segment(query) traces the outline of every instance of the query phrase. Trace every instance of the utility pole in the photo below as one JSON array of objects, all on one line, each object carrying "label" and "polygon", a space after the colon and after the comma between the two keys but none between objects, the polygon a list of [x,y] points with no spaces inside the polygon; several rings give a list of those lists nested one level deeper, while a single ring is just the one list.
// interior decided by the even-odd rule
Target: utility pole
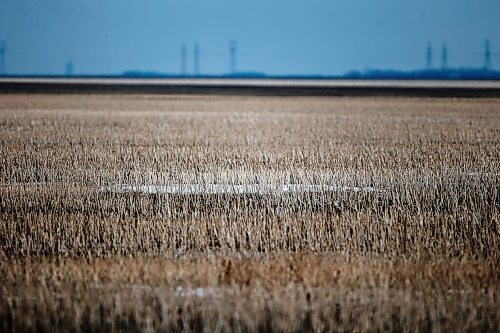
[{"label": "utility pole", "polygon": [[5,57],[6,45],[5,41],[1,40],[0,41],[0,75],[6,74],[5,65]]},{"label": "utility pole", "polygon": [[484,69],[488,71],[489,70],[491,70],[491,55],[490,42],[488,38],[486,41],[485,39],[484,57]]},{"label": "utility pole", "polygon": [[181,49],[181,75],[185,76],[187,73],[187,68],[186,64],[187,58],[187,49],[185,44],[182,44]]},{"label": "utility pole", "polygon": [[194,73],[195,75],[199,75],[200,71],[199,61],[200,55],[200,51],[198,43],[196,43],[194,49]]},{"label": "utility pole", "polygon": [[427,69],[432,69],[432,47],[430,43],[429,43],[427,47],[426,54],[426,61]]},{"label": "utility pole", "polygon": [[448,68],[448,56],[447,45],[445,44],[443,44],[442,51],[442,69],[445,70]]},{"label": "utility pole", "polygon": [[232,40],[229,45],[230,57],[230,71],[233,76],[236,72],[236,58],[237,46],[237,42],[234,40]]}]

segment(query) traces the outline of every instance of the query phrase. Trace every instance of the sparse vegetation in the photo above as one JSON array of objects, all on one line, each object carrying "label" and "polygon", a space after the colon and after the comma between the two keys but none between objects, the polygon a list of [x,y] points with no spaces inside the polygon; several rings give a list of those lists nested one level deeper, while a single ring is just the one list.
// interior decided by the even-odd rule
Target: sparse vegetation
[{"label": "sparse vegetation", "polygon": [[[498,331],[500,327],[500,221],[500,100],[491,99],[354,98],[107,95],[38,95],[0,94],[0,331],[285,331]],[[161,187],[175,188],[263,188],[267,191],[157,191]]]}]

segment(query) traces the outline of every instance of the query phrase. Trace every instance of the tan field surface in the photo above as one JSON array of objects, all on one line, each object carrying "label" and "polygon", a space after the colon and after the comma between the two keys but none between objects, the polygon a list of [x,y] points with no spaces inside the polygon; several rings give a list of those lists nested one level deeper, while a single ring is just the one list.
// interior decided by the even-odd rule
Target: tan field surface
[{"label": "tan field surface", "polygon": [[0,331],[87,332],[91,331],[166,332],[498,332],[500,328],[500,99],[364,97],[283,97],[176,95],[36,94],[0,94]]}]

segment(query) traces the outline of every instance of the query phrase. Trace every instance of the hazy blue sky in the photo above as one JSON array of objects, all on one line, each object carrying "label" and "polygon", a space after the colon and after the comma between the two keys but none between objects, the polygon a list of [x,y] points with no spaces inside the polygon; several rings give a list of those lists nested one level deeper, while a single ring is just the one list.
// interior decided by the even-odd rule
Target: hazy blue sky
[{"label": "hazy blue sky", "polygon": [[[353,69],[362,70],[369,68],[415,69],[425,66],[425,49],[429,41],[434,49],[434,65],[439,66],[442,43],[448,44],[449,67],[481,66],[484,40],[489,37],[493,49],[500,53],[500,0],[0,0],[0,40],[7,42],[6,67],[9,73],[55,74],[64,72],[66,62],[72,58],[76,74],[111,74],[133,69],[176,73],[180,72],[180,53],[182,42],[188,46],[188,71],[193,71],[193,50],[195,43],[199,44],[201,53],[200,62],[201,72],[215,74],[226,73],[230,70],[228,44],[231,39],[238,41],[237,68],[241,71],[261,71],[270,74],[302,73],[307,74],[339,74]],[[495,68],[500,69],[500,59],[496,55],[492,61]]]}]

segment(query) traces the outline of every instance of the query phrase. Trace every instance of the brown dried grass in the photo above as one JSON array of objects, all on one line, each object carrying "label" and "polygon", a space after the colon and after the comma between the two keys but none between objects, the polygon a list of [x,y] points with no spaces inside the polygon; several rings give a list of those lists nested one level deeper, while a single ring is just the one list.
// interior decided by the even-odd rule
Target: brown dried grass
[{"label": "brown dried grass", "polygon": [[[4,331],[38,330],[81,331],[96,330],[239,331],[495,331],[499,329],[499,257],[500,102],[493,99],[302,98],[115,95],[0,95],[0,320]],[[205,194],[196,195],[127,193],[104,190],[118,183],[136,185],[184,183],[209,184],[267,184],[332,185],[349,188],[375,188],[374,192],[346,190],[330,192],[259,195]]]}]

